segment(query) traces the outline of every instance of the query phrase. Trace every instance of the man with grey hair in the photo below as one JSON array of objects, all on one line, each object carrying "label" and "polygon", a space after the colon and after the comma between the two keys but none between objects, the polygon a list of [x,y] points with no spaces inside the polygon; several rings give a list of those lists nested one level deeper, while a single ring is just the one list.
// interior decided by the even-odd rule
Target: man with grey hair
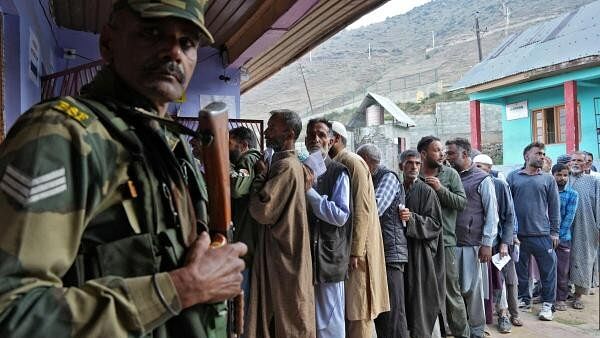
[{"label": "man with grey hair", "polygon": [[364,144],[357,149],[357,154],[364,159],[372,176],[379,218],[383,237],[388,288],[390,301],[390,311],[382,313],[375,319],[375,325],[378,337],[409,337],[406,320],[404,276],[405,266],[408,259],[407,241],[405,234],[405,228],[398,212],[398,208],[404,205],[405,201],[404,190],[396,173],[381,164],[381,152],[374,144]]},{"label": "man with grey hair", "polygon": [[341,163],[347,167],[350,175],[351,195],[353,206],[352,210],[353,226],[350,256],[349,277],[345,284],[346,296],[346,327],[347,337],[354,338],[371,338],[373,334],[373,321],[380,313],[389,311],[390,307],[382,235],[380,229],[374,189],[369,168],[362,158],[346,149],[348,134],[344,125],[336,121],[332,121],[332,129],[334,133],[334,140],[329,153],[333,160]]},{"label": "man with grey hair", "polygon": [[421,156],[416,150],[406,150],[400,156],[400,168],[403,174],[403,185],[406,195],[406,206],[398,211],[401,219],[406,225],[406,233],[409,259],[405,270],[406,291],[406,307],[408,327],[411,337],[427,337],[438,336],[437,327],[442,324],[445,313],[445,270],[444,245],[442,231],[442,211],[436,192],[428,185],[419,178],[421,166]]},{"label": "man with grey hair", "polygon": [[[301,131],[301,120],[295,112],[288,110],[271,111],[267,127],[264,133],[267,146],[274,150],[269,167],[262,158],[255,164],[256,178],[253,183],[249,204],[250,215],[260,224],[258,244],[256,245],[254,263],[252,274],[249,313],[246,337],[277,337],[316,338],[313,278],[311,266],[310,239],[306,208],[304,169],[297,156],[295,149],[295,143]],[[289,290],[293,290],[293,298],[289,294]]]},{"label": "man with grey hair", "polygon": [[328,152],[333,140],[333,133],[331,129],[331,123],[324,119],[310,119],[307,125],[306,132],[305,145],[309,152],[319,154],[323,157],[326,169],[324,173],[320,175],[305,195],[309,206],[308,215],[310,230],[315,294],[317,338],[332,338],[345,336],[345,298],[344,281],[347,277],[352,226],[352,221],[350,215],[350,182],[347,167],[329,158]]},{"label": "man with grey hair", "polygon": [[586,166],[586,153],[579,151],[572,154],[570,163],[571,175],[569,181],[570,187],[578,193],[578,206],[576,211],[574,220],[571,227],[572,235],[570,263],[570,280],[575,286],[575,299],[572,305],[574,309],[583,309],[584,305],[581,299],[581,295],[588,294],[592,284],[593,267],[598,253],[599,244],[600,222],[600,181],[592,176],[583,174]]}]

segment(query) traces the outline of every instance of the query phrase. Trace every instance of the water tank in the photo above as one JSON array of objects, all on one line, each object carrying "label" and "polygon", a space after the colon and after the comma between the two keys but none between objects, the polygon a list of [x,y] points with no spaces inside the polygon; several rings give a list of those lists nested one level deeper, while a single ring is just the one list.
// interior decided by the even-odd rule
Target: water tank
[{"label": "water tank", "polygon": [[369,105],[366,109],[366,127],[379,125],[383,124],[384,116],[384,111],[383,107],[377,104]]}]

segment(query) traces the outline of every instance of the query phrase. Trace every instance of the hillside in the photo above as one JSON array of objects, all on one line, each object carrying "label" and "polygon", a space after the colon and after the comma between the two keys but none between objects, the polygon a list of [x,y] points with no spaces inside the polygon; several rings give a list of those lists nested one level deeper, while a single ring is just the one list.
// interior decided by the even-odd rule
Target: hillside
[{"label": "hillside", "polygon": [[[474,29],[474,21],[477,14],[481,28],[486,31],[482,36],[482,48],[484,57],[489,53],[510,33],[523,30],[530,26],[594,1],[588,0],[434,0],[404,14],[389,18],[383,22],[352,30],[344,30],[313,50],[310,55],[305,56],[243,95],[241,101],[242,118],[266,118],[266,112],[276,108],[290,108],[304,115],[309,114],[309,107],[306,91],[301,75],[300,64],[305,77],[315,113],[330,110],[337,105],[358,106],[366,89],[393,97],[397,101],[416,100],[415,91],[439,92],[448,87],[478,61]],[[510,23],[506,30],[506,18],[502,3],[508,6]],[[432,49],[432,32],[435,32],[435,48]],[[371,48],[371,57],[369,60],[369,44]]]}]

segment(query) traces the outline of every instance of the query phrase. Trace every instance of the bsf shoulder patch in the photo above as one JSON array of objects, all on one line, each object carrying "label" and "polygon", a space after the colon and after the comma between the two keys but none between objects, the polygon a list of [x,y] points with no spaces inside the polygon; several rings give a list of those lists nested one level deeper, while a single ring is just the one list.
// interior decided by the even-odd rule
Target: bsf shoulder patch
[{"label": "bsf shoulder patch", "polygon": [[64,167],[47,173],[34,178],[29,177],[15,167],[8,165],[4,174],[0,182],[0,189],[9,196],[24,206],[36,202],[52,197],[67,191],[66,172]]},{"label": "bsf shoulder patch", "polygon": [[96,117],[78,103],[71,97],[65,97],[60,99],[52,104],[52,108],[67,115],[68,116],[77,121],[83,126],[87,128],[95,119]]}]

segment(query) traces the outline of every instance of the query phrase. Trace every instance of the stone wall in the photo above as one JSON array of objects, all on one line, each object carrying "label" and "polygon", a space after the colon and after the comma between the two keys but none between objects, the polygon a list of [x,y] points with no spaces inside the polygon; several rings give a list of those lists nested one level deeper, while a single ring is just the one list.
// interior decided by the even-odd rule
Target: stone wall
[{"label": "stone wall", "polygon": [[410,142],[410,136],[409,129],[396,124],[385,124],[376,126],[362,128],[358,128],[353,131],[353,149],[356,150],[361,144],[371,143],[375,144],[380,150],[382,154],[381,163],[391,169],[398,171],[398,150],[399,152],[398,137],[405,137],[408,146]]},{"label": "stone wall", "polygon": [[[408,115],[415,121],[416,127],[410,128],[410,137],[411,143],[407,146],[410,148],[415,148],[419,139],[424,136],[430,135],[434,135],[438,137],[444,142],[449,139],[459,137],[470,139],[470,126],[469,105],[469,101],[461,101],[457,102],[445,102],[437,103],[435,112],[428,114]],[[502,163],[502,107],[497,105],[491,105],[481,104],[481,110],[482,146],[483,152],[489,155],[494,159],[495,163]]]}]

